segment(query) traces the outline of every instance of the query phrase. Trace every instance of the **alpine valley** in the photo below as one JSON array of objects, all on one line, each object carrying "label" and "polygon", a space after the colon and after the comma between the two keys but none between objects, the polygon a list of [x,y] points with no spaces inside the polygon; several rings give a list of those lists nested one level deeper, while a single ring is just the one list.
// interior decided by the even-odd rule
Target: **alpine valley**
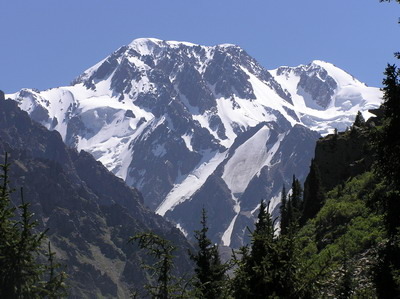
[{"label": "alpine valley", "polygon": [[247,241],[247,227],[252,227],[260,199],[270,200],[269,209],[277,216],[282,185],[290,186],[293,174],[302,182],[308,173],[317,140],[335,129],[344,130],[353,123],[358,110],[367,118],[372,115],[367,110],[379,107],[382,95],[380,89],[367,86],[344,71],[327,62],[317,61],[295,67],[280,67],[274,70],[267,70],[238,46],[227,44],[210,47],[184,42],[165,41],[144,38],[134,40],[130,45],[123,46],[75,79],[71,85],[42,91],[27,89],[5,96],[13,100],[35,120],[51,130],[57,130],[67,145],[90,153],[109,170],[143,194],[144,202],[150,209],[167,218],[190,238],[198,224],[202,206],[207,210],[210,237],[213,242],[237,248]]}]

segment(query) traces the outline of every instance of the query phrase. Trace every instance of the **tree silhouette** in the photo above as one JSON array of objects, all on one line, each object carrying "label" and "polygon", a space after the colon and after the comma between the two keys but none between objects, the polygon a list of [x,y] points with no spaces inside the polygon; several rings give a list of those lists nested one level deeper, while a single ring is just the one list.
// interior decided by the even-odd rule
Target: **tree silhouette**
[{"label": "tree silhouette", "polygon": [[207,236],[208,227],[207,224],[207,218],[205,209],[203,207],[202,211],[201,226],[202,224],[201,230],[195,231],[195,237],[197,241],[198,250],[196,254],[190,253],[191,258],[195,263],[196,282],[194,283],[197,290],[196,296],[203,298],[207,298],[211,299],[216,298],[225,298],[224,293],[224,288],[227,278],[225,274],[227,266],[221,263],[217,245],[213,245],[211,241]]},{"label": "tree silhouette", "polygon": [[29,211],[30,204],[25,202],[22,187],[21,190],[21,203],[17,208],[13,206],[10,197],[12,191],[9,187],[9,169],[8,156],[6,153],[5,158],[5,163],[0,165],[2,172],[0,176],[2,182],[0,188],[0,298],[57,298],[66,296],[64,280],[65,280],[65,273],[56,271],[60,264],[54,263],[54,256],[49,243],[47,256],[49,264],[41,263],[37,260],[44,255],[42,247],[43,242],[46,237],[46,231],[42,232],[36,232],[38,224],[33,218],[34,214]]}]

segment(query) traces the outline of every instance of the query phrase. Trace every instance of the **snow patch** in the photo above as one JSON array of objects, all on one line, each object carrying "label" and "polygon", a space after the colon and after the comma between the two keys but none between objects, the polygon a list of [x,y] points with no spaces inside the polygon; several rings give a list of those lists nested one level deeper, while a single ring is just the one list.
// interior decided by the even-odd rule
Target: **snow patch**
[{"label": "snow patch", "polygon": [[251,179],[255,175],[260,171],[260,167],[264,165],[264,161],[268,158],[268,149],[266,148],[266,144],[270,135],[270,131],[268,127],[264,126],[248,140],[237,148],[234,153],[225,166],[222,178],[225,182],[233,194],[239,194],[243,193]]},{"label": "snow patch", "polygon": [[233,229],[237,218],[240,212],[240,204],[238,199],[234,196],[231,198],[233,199],[235,203],[234,207],[235,215],[231,221],[227,229],[223,234],[221,239],[222,243],[222,245],[226,246],[230,246]]},{"label": "snow patch", "polygon": [[193,151],[193,148],[191,144],[192,134],[186,134],[181,136],[183,140],[184,141],[186,146],[189,150],[189,151]]},{"label": "snow patch", "polygon": [[182,227],[180,223],[178,223],[176,224],[176,228],[177,228],[183,233],[185,237],[188,237],[188,234],[186,230]]},{"label": "snow patch", "polygon": [[205,182],[208,177],[212,174],[220,163],[224,160],[226,156],[226,152],[223,153],[206,151],[204,154],[202,159],[196,168],[179,184],[175,184],[172,190],[168,194],[164,200],[159,206],[155,212],[163,217],[168,210],[173,210],[174,207],[179,204],[190,198]]}]

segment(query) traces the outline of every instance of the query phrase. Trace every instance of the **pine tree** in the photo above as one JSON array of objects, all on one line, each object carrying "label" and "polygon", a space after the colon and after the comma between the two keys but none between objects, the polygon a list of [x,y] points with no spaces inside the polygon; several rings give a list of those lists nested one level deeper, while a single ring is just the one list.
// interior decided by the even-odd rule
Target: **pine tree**
[{"label": "pine tree", "polygon": [[359,111],[358,111],[354,122],[353,125],[353,127],[358,127],[360,128],[365,126],[365,120],[361,112]]},{"label": "pine tree", "polygon": [[285,207],[282,208],[285,213],[284,218],[284,228],[283,233],[281,230],[281,234],[286,234],[290,230],[297,230],[301,215],[303,206],[302,196],[303,190],[300,183],[298,179],[293,174],[292,191],[289,195]]},{"label": "pine tree", "polygon": [[296,233],[291,227],[287,233],[279,236],[276,241],[276,248],[277,256],[276,260],[277,266],[276,264],[275,288],[275,294],[280,298],[301,298],[300,293],[298,293],[299,284],[297,274],[298,276],[299,260],[299,252],[298,247],[296,241]]},{"label": "pine tree", "polygon": [[279,264],[277,260],[278,255],[275,241],[274,226],[271,216],[265,204],[261,200],[258,217],[254,232],[251,233],[251,250],[244,246],[241,250],[242,258],[235,273],[236,275],[233,281],[233,292],[235,298],[267,298],[275,294],[275,288],[277,272],[279,268]]},{"label": "pine tree", "polygon": [[251,259],[256,266],[257,261],[259,261],[269,254],[274,240],[274,231],[273,222],[270,214],[263,200],[262,202],[261,200],[258,217],[257,221],[255,225],[255,229],[252,236]]},{"label": "pine tree", "polygon": [[287,196],[285,186],[283,186],[281,194],[281,198],[280,217],[280,234],[286,234],[288,229],[288,222],[289,224],[288,217],[288,207]]},{"label": "pine tree", "polygon": [[[234,298],[308,298],[311,292],[304,288],[305,282],[301,283],[300,268],[299,248],[297,240],[296,230],[289,225],[287,232],[278,236],[275,234],[274,225],[269,208],[261,201],[259,213],[254,232],[251,233],[251,246],[242,247],[240,251],[241,259],[235,259],[237,266],[232,285]],[[291,206],[288,200],[287,204],[289,215]]]},{"label": "pine tree", "polygon": [[400,226],[400,218],[397,212],[400,207],[400,117],[400,69],[393,65],[388,65],[385,72],[386,77],[383,81],[384,87],[383,89],[384,93],[382,107],[384,111],[384,118],[382,127],[378,130],[376,146],[377,152],[376,170],[387,186],[389,191],[387,195],[383,197],[383,205],[385,208],[385,218],[388,232],[390,236],[396,235]]},{"label": "pine tree", "polygon": [[384,94],[382,107],[384,111],[384,118],[382,127],[377,130],[376,147],[377,152],[376,171],[386,185],[387,191],[381,198],[381,202],[384,209],[384,216],[387,232],[389,237],[386,244],[379,253],[378,262],[375,271],[375,281],[379,296],[384,297],[400,297],[400,237],[399,233],[400,225],[400,218],[398,212],[400,208],[400,101],[400,70],[394,65],[388,65],[385,72],[386,77],[383,81],[384,86],[383,90]]},{"label": "pine tree", "polygon": [[[286,204],[286,208],[281,210],[281,220],[284,224],[283,227],[281,222],[281,233],[275,242],[278,256],[276,260],[279,270],[276,279],[276,294],[279,294],[279,298],[300,298],[304,291],[300,292],[299,289],[298,273],[299,263],[298,253],[299,249],[296,242],[296,236],[298,225],[298,219],[296,219],[296,212],[294,211],[298,208],[293,207],[293,195],[289,195],[289,200],[286,202],[286,196],[282,196],[283,204]],[[299,181],[293,178],[292,188],[295,197],[301,196],[301,190]]]},{"label": "pine tree", "polygon": [[336,128],[334,128],[334,136],[337,137],[338,135],[338,129]]},{"label": "pine tree", "polygon": [[301,219],[301,223],[304,224],[307,220],[312,218],[318,213],[322,206],[324,201],[324,194],[319,170],[317,165],[314,159],[311,159],[310,171],[306,179],[304,186],[304,205]]},{"label": "pine tree", "polygon": [[302,199],[303,189],[302,189],[300,181],[293,175],[292,188],[292,196],[291,194],[292,201],[292,205],[295,210],[295,211],[297,218],[300,214],[301,209],[302,211]]},{"label": "pine tree", "polygon": [[252,271],[249,261],[250,257],[250,249],[249,245],[243,245],[237,252],[233,251],[232,261],[236,268],[233,279],[231,280],[231,284],[230,288],[232,292],[234,298],[252,298],[254,291],[250,287],[249,280],[250,276],[249,275]]},{"label": "pine tree", "polygon": [[170,242],[153,233],[140,233],[129,239],[129,242],[137,241],[141,249],[147,250],[148,254],[156,259],[156,262],[152,265],[143,265],[143,267],[151,272],[151,277],[155,276],[157,281],[155,285],[150,283],[144,286],[152,298],[163,299],[167,299],[172,298],[174,294],[177,290],[177,286],[171,282],[175,280],[171,273],[173,266],[173,252],[177,249]]},{"label": "pine tree", "polygon": [[209,299],[216,298],[225,298],[225,292],[224,287],[226,280],[225,271],[226,273],[227,266],[221,263],[217,245],[212,245],[211,241],[207,236],[208,227],[206,222],[207,218],[205,209],[203,207],[201,223],[202,227],[201,230],[195,231],[195,236],[199,250],[194,254],[190,253],[190,257],[196,264],[195,270],[197,281],[196,279],[195,286],[197,291],[196,297]]},{"label": "pine tree", "polygon": [[379,133],[377,145],[378,152],[377,155],[377,169],[379,174],[384,177],[386,182],[391,185],[398,191],[400,191],[400,120],[400,69],[393,65],[388,65],[385,72],[386,77],[383,81],[384,87],[383,89],[384,93],[382,107],[384,111],[384,118],[383,125]]},{"label": "pine tree", "polygon": [[[384,111],[384,118],[382,128],[378,130],[376,146],[377,152],[377,156],[376,171],[383,179],[388,188],[387,194],[384,194],[381,201],[385,211],[385,218],[386,226],[389,237],[387,242],[383,249],[379,252],[379,257],[375,272],[375,282],[379,296],[383,298],[400,298],[400,219],[398,212],[400,205],[400,159],[399,155],[400,145],[400,69],[393,65],[388,65],[385,71],[385,77],[383,81],[384,89],[383,102],[382,107]],[[400,52],[395,52],[395,57],[400,60]],[[380,2],[392,2],[389,0],[380,0]],[[400,0],[396,0],[399,4]]]},{"label": "pine tree", "polygon": [[[42,243],[46,236],[46,231],[37,234],[36,230],[38,225],[37,221],[33,220],[33,215],[29,209],[30,205],[24,201],[23,193],[21,187],[21,204],[17,209],[13,207],[10,198],[11,191],[9,188],[9,166],[6,153],[4,164],[0,164],[3,173],[1,175],[2,183],[0,187],[0,298],[58,298],[66,295],[64,282],[65,276],[64,272],[57,272],[58,264],[54,263],[54,254],[49,246],[48,257],[49,265],[43,264],[38,262],[38,258],[42,255]],[[20,215],[17,215],[17,211],[20,211]]]}]

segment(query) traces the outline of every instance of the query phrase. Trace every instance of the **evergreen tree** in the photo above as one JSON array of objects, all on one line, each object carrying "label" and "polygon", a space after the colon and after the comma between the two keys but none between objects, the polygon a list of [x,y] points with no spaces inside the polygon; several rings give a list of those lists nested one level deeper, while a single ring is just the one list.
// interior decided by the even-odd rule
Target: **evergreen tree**
[{"label": "evergreen tree", "polygon": [[285,186],[283,186],[281,194],[281,198],[280,217],[280,233],[282,234],[286,234],[288,229],[288,222],[289,224],[288,217],[288,209],[287,196]]},{"label": "evergreen tree", "polygon": [[304,186],[304,205],[301,219],[301,223],[304,224],[307,220],[312,218],[318,213],[322,206],[324,201],[324,194],[319,170],[317,165],[314,159],[311,159],[310,171],[306,179]]},{"label": "evergreen tree", "polygon": [[177,291],[177,286],[173,282],[175,278],[172,276],[171,271],[173,267],[173,252],[177,249],[169,241],[164,239],[153,233],[138,233],[128,241],[130,242],[137,241],[141,249],[147,250],[149,255],[155,258],[156,262],[152,265],[144,265],[144,268],[150,270],[152,278],[154,275],[157,281],[156,286],[150,283],[144,286],[152,298],[163,299],[172,298]]},{"label": "evergreen tree", "polygon": [[220,258],[217,245],[213,245],[207,235],[208,228],[206,223],[207,218],[205,209],[203,207],[202,212],[201,226],[202,225],[201,230],[195,231],[195,238],[196,238],[199,250],[196,254],[190,253],[190,257],[196,264],[195,270],[197,281],[196,279],[195,286],[197,290],[196,295],[200,298],[205,298],[209,299],[218,298],[225,298],[225,294],[224,285],[226,281],[226,277],[225,273],[227,268],[226,265],[222,264]]},{"label": "evergreen tree", "polygon": [[[24,201],[22,189],[21,190],[21,204],[17,209],[13,207],[10,198],[11,191],[9,188],[9,166],[6,153],[4,165],[0,163],[2,183],[0,187],[0,298],[57,298],[65,296],[65,287],[64,282],[65,276],[64,272],[57,273],[58,264],[54,263],[54,254],[49,246],[48,257],[49,265],[39,263],[38,260],[42,255],[42,245],[46,231],[41,233],[36,233],[36,229],[38,225],[37,221],[33,220],[33,215],[29,210],[29,204]],[[19,209],[21,215],[16,215]]]},{"label": "evergreen tree", "polygon": [[360,128],[365,126],[365,120],[361,112],[359,111],[358,111],[354,122],[353,125],[353,127],[358,127]]},{"label": "evergreen tree", "polygon": [[378,293],[382,297],[400,297],[400,237],[399,233],[400,225],[400,217],[398,212],[400,209],[400,106],[400,70],[394,65],[388,65],[385,72],[386,77],[383,81],[384,86],[383,90],[384,94],[382,107],[384,111],[384,118],[382,127],[378,129],[376,145],[377,154],[376,169],[377,173],[382,179],[387,189],[386,193],[382,194],[381,201],[384,211],[384,216],[387,232],[389,237],[386,244],[379,253],[378,263],[375,272],[375,281]]},{"label": "evergreen tree", "polygon": [[250,257],[250,249],[249,245],[245,245],[240,248],[237,252],[233,251],[233,255],[232,257],[233,263],[236,267],[232,281],[231,279],[231,284],[230,288],[232,292],[234,298],[252,298],[254,290],[250,289],[249,279],[249,275],[252,271],[249,261]]},{"label": "evergreen tree", "polygon": [[379,133],[377,147],[378,151],[377,156],[377,169],[379,174],[384,177],[386,182],[391,185],[398,191],[400,191],[400,120],[400,70],[394,65],[388,65],[385,72],[386,77],[383,81],[384,86],[383,90],[384,94],[382,107],[384,111],[384,118],[383,125]]},{"label": "evergreen tree", "polygon": [[[382,128],[378,130],[376,146],[377,152],[377,157],[376,170],[387,186],[388,192],[382,196],[382,203],[385,213],[385,219],[387,230],[389,237],[387,242],[383,249],[379,252],[379,259],[375,272],[375,281],[379,296],[383,298],[400,298],[400,218],[398,212],[400,208],[400,159],[399,155],[400,143],[400,69],[393,65],[388,65],[385,71],[385,77],[383,81],[384,89],[383,102],[382,107],[384,111],[384,118]],[[400,52],[396,52],[395,55],[400,60]],[[392,2],[389,0],[379,0],[382,2]],[[399,4],[400,0],[396,0]]]},{"label": "evergreen tree", "polygon": [[[303,190],[300,183],[298,179],[293,175],[292,187],[292,191],[289,195],[285,206],[281,208],[284,210],[280,210],[286,212],[283,216],[283,231],[281,231],[281,234],[286,234],[290,230],[297,230],[298,226],[301,216],[303,204],[302,198]],[[281,215],[282,218],[282,212]]]},{"label": "evergreen tree", "polygon": [[[296,208],[294,208],[292,202],[293,198],[291,194],[288,201],[286,201],[286,196],[282,197],[283,201],[283,204],[286,204],[286,208],[281,210],[281,221],[283,218],[283,227],[281,222],[281,232],[280,235],[275,242],[278,256],[276,260],[278,262],[279,274],[276,278],[276,294],[279,294],[279,298],[301,298],[301,296],[305,291],[300,292],[298,279],[299,257],[298,258],[299,249],[296,242],[297,226],[298,221],[295,217],[295,212]],[[295,197],[301,195],[301,189],[299,189],[299,182],[294,178],[292,186],[294,190]]]},{"label": "evergreen tree", "polygon": [[274,238],[274,231],[273,222],[270,214],[263,200],[262,202],[261,200],[258,217],[257,221],[255,225],[255,229],[252,235],[252,240],[251,255],[250,260],[255,266],[257,263],[257,261],[260,261],[266,256],[270,253],[273,244]]},{"label": "evergreen tree", "polygon": [[385,219],[389,235],[392,236],[396,235],[400,226],[400,218],[397,211],[400,209],[400,123],[400,70],[394,65],[388,65],[385,72],[386,77],[383,81],[384,87],[383,89],[384,93],[382,107],[384,111],[384,118],[382,127],[377,131],[377,143],[376,141],[377,157],[376,170],[387,186],[389,191],[386,195],[382,197],[385,210]]},{"label": "evergreen tree", "polygon": [[238,267],[235,272],[235,277],[233,280],[233,293],[235,298],[307,298],[309,291],[300,287],[299,270],[300,266],[299,249],[296,232],[290,225],[287,232],[278,236],[275,234],[274,225],[268,207],[261,201],[257,222],[254,231],[251,235],[251,247],[243,247],[240,252],[242,259],[237,262]]},{"label": "evergreen tree", "polygon": [[301,298],[301,294],[299,291],[299,282],[298,278],[299,260],[299,249],[296,240],[297,236],[295,231],[290,227],[287,233],[279,236],[275,242],[277,255],[276,262],[277,262],[275,280],[275,294],[280,298]]},{"label": "evergreen tree", "polygon": [[273,222],[265,204],[261,201],[258,217],[254,231],[251,235],[251,250],[244,246],[240,251],[242,258],[235,273],[235,277],[233,281],[233,292],[235,298],[268,298],[276,295],[276,279],[279,268],[278,256],[274,231]]},{"label": "evergreen tree", "polygon": [[298,218],[300,214],[300,212],[302,209],[302,200],[303,188],[302,190],[301,184],[298,179],[296,179],[295,175],[293,175],[292,188],[292,192],[291,196],[293,209],[295,210],[295,213]]},{"label": "evergreen tree", "polygon": [[337,137],[338,135],[338,129],[336,128],[334,128],[334,136]]}]

